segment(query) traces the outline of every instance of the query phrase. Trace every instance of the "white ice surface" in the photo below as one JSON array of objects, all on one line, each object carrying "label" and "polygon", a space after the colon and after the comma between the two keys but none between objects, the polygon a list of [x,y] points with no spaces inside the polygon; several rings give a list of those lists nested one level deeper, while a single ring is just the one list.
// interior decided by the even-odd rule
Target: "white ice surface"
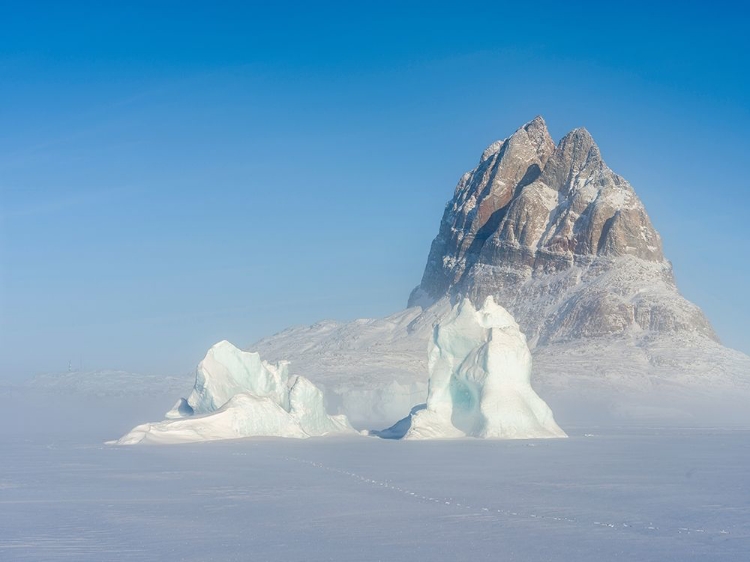
[{"label": "white ice surface", "polygon": [[[100,561],[334,561],[497,560],[517,562],[594,562],[632,559],[641,562],[729,562],[746,560],[750,547],[750,435],[747,431],[658,429],[603,433],[596,427],[569,428],[568,440],[516,441],[393,441],[359,438],[302,440],[268,439],[190,444],[179,447],[105,447],[100,441],[172,405],[170,395],[140,411],[143,401],[119,402],[65,401],[15,394],[6,398],[0,417],[0,561]],[[80,410],[96,414],[97,425],[87,419],[71,422]]]}]

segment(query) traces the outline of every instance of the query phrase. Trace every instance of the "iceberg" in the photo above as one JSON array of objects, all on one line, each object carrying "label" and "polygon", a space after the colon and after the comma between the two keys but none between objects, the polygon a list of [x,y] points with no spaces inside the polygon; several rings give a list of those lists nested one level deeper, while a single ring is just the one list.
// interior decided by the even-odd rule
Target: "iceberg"
[{"label": "iceberg", "polygon": [[258,353],[244,352],[223,340],[212,347],[198,366],[194,388],[187,399],[181,398],[167,414],[164,421],[139,425],[112,444],[127,445],[141,443],[179,443],[261,436],[303,438],[333,434],[356,433],[344,415],[330,416],[326,411],[323,393],[312,382],[301,376],[288,376],[288,363],[284,361],[274,364],[263,361]]},{"label": "iceberg", "polygon": [[567,437],[555,422],[552,411],[530,386],[531,355],[524,335],[510,313],[495,302],[490,295],[479,310],[466,298],[455,305],[447,316],[435,326],[429,348],[428,364],[429,381],[427,402],[412,409],[409,416],[388,429],[372,433],[385,438],[424,439],[442,439],[468,436],[481,438],[516,439]]}]

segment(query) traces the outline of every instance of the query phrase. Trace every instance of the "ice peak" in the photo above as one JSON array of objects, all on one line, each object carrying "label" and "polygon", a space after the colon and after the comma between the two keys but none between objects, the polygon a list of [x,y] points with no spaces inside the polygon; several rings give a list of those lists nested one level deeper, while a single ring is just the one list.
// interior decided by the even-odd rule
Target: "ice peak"
[{"label": "ice peak", "polygon": [[230,350],[236,347],[227,340],[221,340],[210,347],[208,351]]}]

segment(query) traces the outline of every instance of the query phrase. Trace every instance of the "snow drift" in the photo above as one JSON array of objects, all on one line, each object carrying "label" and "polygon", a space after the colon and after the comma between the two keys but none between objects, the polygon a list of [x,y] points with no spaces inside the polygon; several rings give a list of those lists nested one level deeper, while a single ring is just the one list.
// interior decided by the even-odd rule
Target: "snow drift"
[{"label": "snow drift", "polygon": [[388,429],[375,434],[388,438],[423,439],[449,438],[466,436],[509,439],[567,437],[555,422],[551,410],[530,386],[531,355],[524,335],[511,315],[490,296],[477,311],[469,299],[464,299],[453,308],[446,318],[435,326],[429,349],[428,367],[430,376],[427,403],[414,408],[408,417]]},{"label": "snow drift", "polygon": [[114,443],[119,444],[134,444],[143,442],[162,443],[175,443],[227,439],[257,436],[271,436],[301,438],[339,433],[355,433],[345,416],[329,416],[326,411],[323,393],[303,376],[289,376],[286,361],[271,364],[261,360],[259,353],[243,352],[227,341],[222,341],[213,346],[198,366],[194,388],[187,399],[180,399],[162,422],[139,425]]}]

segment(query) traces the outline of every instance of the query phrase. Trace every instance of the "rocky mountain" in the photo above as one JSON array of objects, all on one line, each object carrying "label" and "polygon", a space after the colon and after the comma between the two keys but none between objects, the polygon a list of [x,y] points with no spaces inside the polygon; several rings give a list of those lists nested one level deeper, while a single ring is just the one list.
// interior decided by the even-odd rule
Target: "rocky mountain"
[{"label": "rocky mountain", "polygon": [[625,418],[672,415],[684,421],[707,409],[701,401],[708,395],[737,396],[750,391],[750,357],[722,346],[702,311],[678,292],[670,262],[665,258],[660,237],[632,186],[608,167],[591,135],[583,128],[573,130],[556,145],[539,116],[504,140],[492,143],[483,153],[477,167],[462,176],[446,208],[420,284],[411,294],[407,310],[381,320],[359,320],[348,323],[324,322],[308,327],[290,329],[251,346],[269,360],[291,359],[293,368],[325,388],[354,423],[371,419],[391,420],[426,395],[426,350],[433,326],[460,298],[469,297],[477,307],[489,296],[512,313],[526,335],[534,356],[533,383],[565,424],[565,402],[574,414],[598,408]]},{"label": "rocky mountain", "polygon": [[676,287],[670,263],[664,258],[661,239],[630,183],[607,167],[592,137],[584,128],[572,130],[556,147],[541,116],[536,118],[505,140],[493,143],[484,152],[477,167],[463,175],[444,214],[438,235],[433,242],[421,284],[411,295],[409,305],[428,305],[447,295],[466,294],[478,303],[491,294],[514,314],[533,346],[582,338],[625,334],[646,335],[651,332],[692,333],[716,340],[713,329],[699,308],[681,297]]}]

